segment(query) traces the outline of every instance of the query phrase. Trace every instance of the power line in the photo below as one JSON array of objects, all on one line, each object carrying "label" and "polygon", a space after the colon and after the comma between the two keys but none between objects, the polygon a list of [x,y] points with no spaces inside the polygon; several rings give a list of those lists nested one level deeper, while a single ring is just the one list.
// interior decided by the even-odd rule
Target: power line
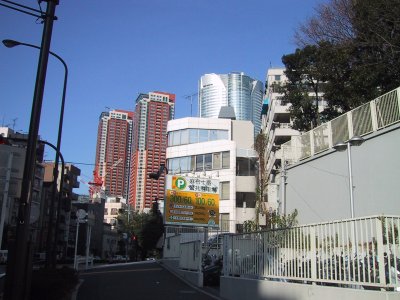
[{"label": "power line", "polygon": [[318,214],[316,210],[313,209],[311,205],[308,204],[308,203],[299,193],[291,184],[287,184],[296,194],[306,205],[310,210],[311,211],[318,217],[319,217],[322,222],[323,220],[323,218]]}]

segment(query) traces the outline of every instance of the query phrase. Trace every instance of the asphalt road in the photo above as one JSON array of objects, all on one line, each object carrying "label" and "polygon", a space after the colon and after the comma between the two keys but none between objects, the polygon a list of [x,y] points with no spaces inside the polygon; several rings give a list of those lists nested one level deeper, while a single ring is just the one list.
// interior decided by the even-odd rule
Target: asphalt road
[{"label": "asphalt road", "polygon": [[76,294],[76,300],[126,300],[147,300],[145,299],[153,300],[158,299],[171,300],[180,299],[184,300],[188,299],[193,300],[209,300],[218,298],[198,288],[188,285],[165,269],[156,262],[144,262],[114,265],[104,266],[100,268],[94,268],[80,274],[81,283]]}]

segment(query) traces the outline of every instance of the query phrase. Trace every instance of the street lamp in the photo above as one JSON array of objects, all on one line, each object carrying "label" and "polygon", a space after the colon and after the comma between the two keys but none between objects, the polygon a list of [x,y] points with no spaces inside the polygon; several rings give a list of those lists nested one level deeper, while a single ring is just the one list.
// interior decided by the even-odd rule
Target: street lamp
[{"label": "street lamp", "polygon": [[[53,219],[54,211],[54,200],[55,198],[58,175],[58,171],[60,156],[61,141],[65,102],[68,74],[68,68],[64,60],[59,56],[50,50],[49,53],[56,58],[63,64],[65,72],[64,73],[64,80],[60,113],[59,122],[57,142],[56,149],[55,163],[53,171],[53,182],[52,195],[53,199],[50,206],[50,210],[49,214],[50,219],[49,224],[51,224]],[[60,209],[61,205],[60,205],[62,197],[62,190],[64,178],[64,168],[62,168],[61,176],[60,181],[60,186],[58,198],[58,202],[56,222],[55,229],[55,236],[57,236],[57,229],[58,229]],[[2,41],[4,45],[8,48],[12,48],[20,45],[38,49],[42,49],[38,46],[9,39],[6,39]],[[46,266],[48,266],[51,258],[55,257],[55,248],[51,249],[47,248],[46,259]],[[47,238],[46,247],[49,247],[51,246],[52,229],[50,225]],[[49,255],[51,251],[53,255]]]},{"label": "street lamp", "polygon": [[47,69],[48,59],[55,16],[55,9],[58,4],[58,0],[45,0],[47,4],[46,12],[45,16],[39,57],[35,85],[31,113],[23,175],[21,186],[21,195],[19,203],[15,238],[15,242],[10,247],[16,252],[10,258],[6,274],[4,293],[4,299],[28,299],[31,281],[31,273],[32,269],[31,265],[29,237],[29,228],[30,210],[33,182],[34,172],[36,164],[36,150],[43,98]]},{"label": "street lamp", "polygon": [[355,136],[346,142],[339,142],[332,147],[338,151],[345,151],[347,148],[348,160],[349,184],[350,194],[350,202],[351,214],[351,218],[354,218],[354,199],[353,190],[352,169],[351,150],[351,146],[359,146],[365,141],[362,137],[358,136]]}]

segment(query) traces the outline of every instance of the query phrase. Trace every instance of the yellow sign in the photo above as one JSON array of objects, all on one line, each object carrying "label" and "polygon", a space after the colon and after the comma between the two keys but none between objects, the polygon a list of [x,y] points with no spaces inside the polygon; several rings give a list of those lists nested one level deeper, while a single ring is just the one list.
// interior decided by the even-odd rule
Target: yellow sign
[{"label": "yellow sign", "polygon": [[[214,194],[198,192],[193,192],[177,190],[168,190],[166,192],[166,199],[164,207],[165,211],[165,224],[172,224],[219,227],[219,194]],[[180,183],[183,188],[185,183]]]}]

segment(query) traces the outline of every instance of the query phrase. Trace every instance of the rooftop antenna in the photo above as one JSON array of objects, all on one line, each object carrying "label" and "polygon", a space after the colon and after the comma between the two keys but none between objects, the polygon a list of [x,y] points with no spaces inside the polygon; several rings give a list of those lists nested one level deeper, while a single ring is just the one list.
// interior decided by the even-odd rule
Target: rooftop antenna
[{"label": "rooftop antenna", "polygon": [[193,116],[192,114],[193,100],[193,96],[197,95],[199,93],[195,92],[197,93],[194,93],[190,95],[185,95],[184,98],[188,100],[190,99],[191,111],[191,115],[190,113],[191,118]]},{"label": "rooftop antenna", "polygon": [[19,118],[15,118],[11,120],[13,121],[13,123],[12,127],[13,131],[14,131],[16,123],[16,120]]}]

